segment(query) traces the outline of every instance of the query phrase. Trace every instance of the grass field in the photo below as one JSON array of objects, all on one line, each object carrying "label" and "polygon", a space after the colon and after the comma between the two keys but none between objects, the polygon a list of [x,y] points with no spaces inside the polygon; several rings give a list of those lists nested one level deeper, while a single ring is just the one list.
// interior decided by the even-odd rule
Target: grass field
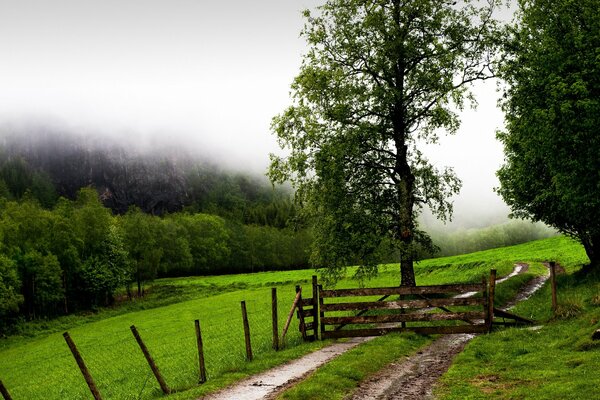
[{"label": "grass field", "polygon": [[[0,377],[15,399],[74,399],[91,397],[60,332],[67,329],[79,347],[105,399],[149,399],[161,397],[160,391],[129,329],[129,325],[136,325],[169,385],[177,391],[171,398],[188,399],[222,387],[237,379],[297,357],[318,347],[324,343],[301,344],[297,331],[297,323],[294,318],[286,351],[275,352],[270,349],[271,340],[270,287],[278,287],[280,330],[294,296],[294,284],[300,284],[308,289],[312,270],[158,280],[150,291],[150,301],[127,306],[119,310],[108,310],[92,316],[69,317],[44,324],[38,323],[23,336],[0,341]],[[554,238],[523,245],[460,256],[427,260],[419,263],[416,268],[418,285],[459,282],[476,282],[492,268],[497,269],[499,276],[509,274],[515,261],[543,261],[549,259],[561,260],[571,273],[585,256],[579,246],[564,238]],[[202,386],[197,385],[197,361],[193,322],[199,318],[202,327],[209,381]],[[246,300],[249,313],[255,361],[245,362],[240,307],[240,300]],[[368,286],[389,286],[398,284],[398,265],[381,266],[381,273]],[[383,341],[398,338],[406,342],[401,351],[413,350],[419,342],[402,335],[395,335]],[[337,287],[357,286],[355,281],[343,280]],[[450,387],[444,393],[453,393]]]}]

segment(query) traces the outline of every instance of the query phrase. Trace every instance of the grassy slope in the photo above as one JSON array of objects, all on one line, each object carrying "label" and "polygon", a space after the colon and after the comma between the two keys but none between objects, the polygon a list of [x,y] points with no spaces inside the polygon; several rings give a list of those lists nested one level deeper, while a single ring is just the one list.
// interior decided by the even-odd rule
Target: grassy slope
[{"label": "grassy slope", "polygon": [[489,335],[479,337],[472,341],[463,353],[458,356],[448,373],[444,376],[436,394],[441,399],[572,399],[596,398],[600,379],[597,368],[600,364],[600,341],[591,341],[591,333],[600,328],[600,283],[596,280],[581,276],[577,271],[587,260],[580,250],[571,252],[562,247],[563,257],[557,257],[568,273],[557,278],[559,309],[557,318],[552,316],[550,304],[550,289],[547,285],[529,300],[516,307],[515,312],[547,323],[539,330],[515,329],[500,330]]},{"label": "grassy slope", "polygon": [[[566,265],[568,273],[575,271],[579,265],[587,260],[581,247],[567,238],[553,238],[520,245],[443,259],[429,260],[421,263],[417,268],[419,278],[418,283],[423,284],[452,281],[458,278],[477,281],[481,271],[473,270],[474,265],[495,266],[501,275],[505,275],[514,262],[525,261],[530,263],[530,269],[528,273],[515,277],[504,283],[498,285],[496,296],[497,303],[501,304],[512,298],[523,284],[536,275],[546,272],[541,262],[547,260],[559,260]],[[413,337],[402,335],[388,335],[351,350],[320,369],[295,387],[281,394],[279,398],[301,400],[326,398],[331,399],[342,399],[355,388],[363,380],[389,363],[413,352],[416,348],[429,340],[415,342]],[[452,375],[455,367],[444,381],[445,385],[439,394],[454,399],[464,399],[474,395],[467,389],[472,388],[467,380],[470,375],[477,376],[477,369],[484,365],[491,369],[495,368],[487,357],[482,357],[478,364]],[[547,318],[549,306],[549,294],[546,288],[536,296],[538,303],[526,302],[517,309],[518,314],[534,317]],[[496,333],[475,339],[474,344],[490,339],[495,347],[494,338],[503,333]],[[486,391],[473,398],[490,398],[490,391]],[[507,359],[514,359],[514,354],[503,349]],[[527,391],[521,391],[517,396],[504,398],[523,398]],[[583,346],[590,346],[589,340],[582,340]],[[444,268],[435,268],[437,265],[451,264]],[[508,346],[514,346],[520,341],[516,339]],[[473,353],[471,344],[465,354]],[[563,329],[570,330],[573,326],[565,325]],[[527,332],[512,328],[511,332]],[[491,346],[486,342],[480,347]],[[540,344],[541,352],[546,348]],[[480,348],[475,354],[482,354]],[[545,370],[538,365],[538,370]]]},{"label": "grassy slope", "polygon": [[[134,305],[142,310],[120,314],[123,310],[110,311],[97,316],[63,319],[28,332],[31,337],[4,339],[0,351],[0,376],[15,398],[37,399],[88,398],[86,388],[58,330],[69,328],[72,337],[78,345],[105,398],[154,398],[161,396],[128,327],[134,323],[146,341],[169,385],[181,391],[172,398],[190,398],[226,385],[232,381],[306,353],[323,344],[298,344],[297,328],[292,326],[289,350],[277,353],[270,350],[270,286],[278,286],[280,303],[280,330],[293,297],[293,284],[309,281],[313,270],[303,270],[200,278],[168,279],[159,281],[153,290],[159,297],[153,302]],[[580,250],[566,239],[555,238],[530,244],[462,256],[423,261],[416,267],[418,284],[476,281],[493,266],[502,276],[511,271],[513,261],[555,259],[565,260],[572,256],[572,264],[582,256],[573,254]],[[201,320],[210,382],[200,387],[196,386],[193,320],[197,318]],[[257,358],[252,364],[244,361],[239,300],[246,300],[249,308],[253,344]],[[382,273],[368,286],[390,286],[398,283],[397,265],[382,266]],[[401,335],[395,335],[386,340],[402,340],[398,347],[401,352],[411,351],[420,343]],[[340,286],[356,286],[355,281],[341,281]],[[162,305],[167,304],[147,311],[141,308]],[[174,303],[178,297],[187,301]]]}]

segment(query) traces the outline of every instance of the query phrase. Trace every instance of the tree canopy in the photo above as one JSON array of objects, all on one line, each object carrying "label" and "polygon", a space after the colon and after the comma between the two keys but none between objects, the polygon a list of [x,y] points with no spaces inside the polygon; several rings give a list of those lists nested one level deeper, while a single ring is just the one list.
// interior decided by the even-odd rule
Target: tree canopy
[{"label": "tree canopy", "polygon": [[334,280],[339,277],[346,265],[358,263],[360,276],[374,274],[379,254],[391,246],[401,253],[401,285],[415,285],[413,262],[417,246],[433,247],[428,235],[418,229],[416,218],[423,206],[427,206],[441,219],[447,219],[453,211],[449,196],[458,192],[461,182],[450,168],[439,170],[431,164],[419,149],[419,143],[435,143],[442,131],[453,133],[459,129],[460,122],[456,111],[474,100],[469,91],[469,83],[493,77],[493,56],[498,36],[498,23],[491,17],[497,1],[490,0],[481,8],[478,2],[464,1],[460,3],[436,0],[329,0],[313,14],[307,10],[304,14],[307,21],[302,34],[309,46],[298,75],[292,85],[292,105],[273,119],[272,128],[283,148],[290,149],[287,157],[272,156],[270,178],[275,182],[291,180],[306,214],[314,221],[315,240],[311,259],[317,265],[326,266],[324,275]]},{"label": "tree canopy", "polygon": [[497,135],[505,147],[506,163],[498,172],[501,186],[498,190],[515,215],[541,221],[579,240],[585,248],[592,265],[598,266],[600,259],[600,138],[598,132],[600,122],[600,0],[521,0],[517,21],[504,51],[505,61],[502,74],[508,85],[505,91],[503,104],[507,129]]}]

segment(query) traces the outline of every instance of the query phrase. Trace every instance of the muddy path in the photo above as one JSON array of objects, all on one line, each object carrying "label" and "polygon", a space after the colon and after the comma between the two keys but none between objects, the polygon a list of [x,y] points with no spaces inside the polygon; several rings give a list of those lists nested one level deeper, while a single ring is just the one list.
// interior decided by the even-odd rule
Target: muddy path
[{"label": "muddy path", "polygon": [[[477,336],[472,334],[444,335],[413,355],[389,365],[378,373],[363,382],[359,386],[347,399],[352,400],[384,400],[393,399],[414,400],[433,399],[433,390],[438,380],[449,368],[455,356],[461,352],[470,340]],[[550,275],[546,274],[533,279],[519,291],[518,295],[502,309],[507,310],[519,302],[527,299],[545,283]],[[496,282],[499,283],[519,273],[524,273],[528,268],[528,264],[518,263],[510,276]]]},{"label": "muddy path", "polygon": [[[469,334],[445,335],[412,356],[392,364],[359,386],[358,390],[351,395],[350,399],[424,399],[431,392],[431,388],[437,380],[449,367],[453,359],[475,335]],[[361,344],[371,340],[376,337],[354,338],[345,342],[335,343],[285,364],[245,379],[231,386],[202,398],[204,400],[226,400],[233,399],[256,400],[268,400],[276,398],[280,393],[304,379],[318,368],[336,357]],[[515,264],[515,268],[511,274],[497,282],[497,284],[527,270],[527,264]],[[545,280],[536,283],[538,289]],[[408,393],[413,397],[402,397]],[[527,287],[522,292],[527,292]]]},{"label": "muddy path", "polygon": [[333,344],[285,364],[248,378],[220,391],[202,398],[204,400],[249,400],[270,399],[302,379],[319,367],[347,351],[373,338],[354,338],[346,342]]}]

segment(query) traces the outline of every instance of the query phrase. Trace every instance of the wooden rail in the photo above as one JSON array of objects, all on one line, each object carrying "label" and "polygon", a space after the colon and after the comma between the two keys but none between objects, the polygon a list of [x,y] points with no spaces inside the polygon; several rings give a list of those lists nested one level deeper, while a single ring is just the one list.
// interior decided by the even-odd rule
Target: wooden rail
[{"label": "wooden rail", "polygon": [[[491,270],[489,281],[483,276],[481,283],[458,284],[409,287],[390,287],[322,290],[315,276],[312,282],[314,296],[310,299],[302,299],[297,303],[303,307],[297,314],[304,319],[313,317],[313,322],[305,323],[305,328],[314,328],[315,334],[322,339],[350,337],[377,336],[392,332],[410,331],[425,334],[478,333],[487,332],[491,329],[494,312],[495,270]],[[360,301],[360,297],[383,296],[377,300]],[[366,315],[370,311],[377,311],[377,315]],[[447,307],[462,307],[456,311]],[[365,327],[354,327],[353,325],[368,325]],[[476,307],[477,309],[464,309],[464,307]],[[392,299],[387,299],[391,296],[399,296]],[[442,312],[431,312],[435,310]]]},{"label": "wooden rail", "polygon": [[457,284],[447,285],[427,286],[405,287],[392,287],[370,288],[345,289],[327,290],[322,290],[320,294],[321,298],[342,297],[369,296],[394,295],[414,295],[437,294],[476,292],[482,290],[482,285],[479,283],[475,284]]}]

